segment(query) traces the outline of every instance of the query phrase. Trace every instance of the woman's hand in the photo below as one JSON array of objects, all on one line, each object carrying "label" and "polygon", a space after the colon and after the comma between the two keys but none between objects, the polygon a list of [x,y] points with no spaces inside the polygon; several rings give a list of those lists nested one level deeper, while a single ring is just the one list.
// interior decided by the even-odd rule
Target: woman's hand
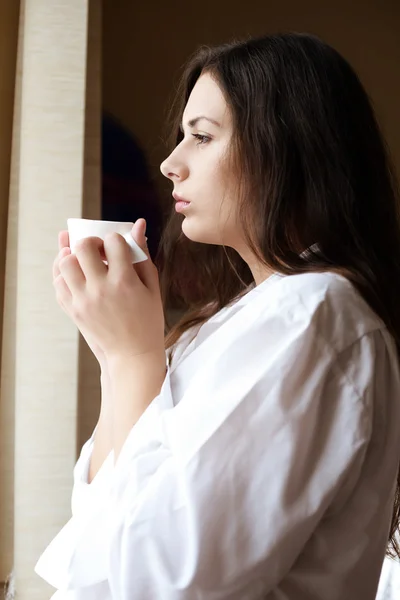
[{"label": "woman's hand", "polygon": [[[57,288],[57,279],[61,276],[59,265],[60,261],[65,257],[71,254],[71,251],[69,245],[69,235],[68,231],[64,230],[59,233],[58,242],[59,252],[53,264],[53,285]],[[103,372],[106,372],[106,362],[104,353],[96,342],[91,338],[90,334],[81,329],[81,333],[98,362]],[[60,296],[57,293],[57,301],[60,306],[68,316],[70,316],[67,309],[64,305]]]},{"label": "woman's hand", "polygon": [[114,233],[107,235],[104,241],[104,255],[109,265],[103,264],[101,255],[102,245],[100,238],[86,238],[77,243],[75,255],[68,253],[58,261],[59,273],[54,282],[58,301],[80,330],[90,345],[103,353],[106,360],[122,359],[164,354],[164,316],[157,269],[150,257],[145,240],[146,220],[138,219],[132,229],[132,236],[149,257],[146,261],[132,265],[130,250],[128,245],[121,235]]}]

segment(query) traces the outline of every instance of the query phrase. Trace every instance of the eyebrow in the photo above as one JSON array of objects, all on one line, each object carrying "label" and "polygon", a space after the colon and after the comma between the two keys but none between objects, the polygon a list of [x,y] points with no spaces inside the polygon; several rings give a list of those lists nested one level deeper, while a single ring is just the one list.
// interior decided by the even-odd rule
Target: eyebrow
[{"label": "eyebrow", "polygon": [[[205,116],[199,116],[190,120],[187,124],[189,128],[193,128],[200,120],[206,120],[215,125],[219,127],[221,127],[220,123],[213,119]],[[180,124],[180,129],[183,134],[183,124]]]}]

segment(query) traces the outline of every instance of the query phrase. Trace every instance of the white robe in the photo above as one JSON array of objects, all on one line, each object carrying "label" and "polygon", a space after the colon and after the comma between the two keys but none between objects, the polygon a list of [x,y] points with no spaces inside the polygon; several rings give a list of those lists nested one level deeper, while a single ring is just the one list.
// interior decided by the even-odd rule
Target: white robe
[{"label": "white robe", "polygon": [[366,600],[375,598],[387,540],[400,454],[400,375],[394,343],[384,325],[345,278],[331,273],[288,276],[275,274],[199,327],[183,334],[160,392],[132,429],[115,464],[111,453],[90,485],[86,482],[94,436],[85,444],[75,468],[71,519],[40,556],[35,571],[57,589],[54,600]]}]

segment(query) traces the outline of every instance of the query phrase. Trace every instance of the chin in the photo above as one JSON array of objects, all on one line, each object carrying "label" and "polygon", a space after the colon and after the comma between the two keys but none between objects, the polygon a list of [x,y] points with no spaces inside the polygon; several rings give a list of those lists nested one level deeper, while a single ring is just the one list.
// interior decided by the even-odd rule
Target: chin
[{"label": "chin", "polygon": [[182,231],[187,238],[194,242],[208,244],[221,245],[221,242],[218,242],[216,238],[217,236],[211,232],[206,230],[204,226],[198,227],[195,223],[191,221],[191,218],[185,217],[182,223]]}]

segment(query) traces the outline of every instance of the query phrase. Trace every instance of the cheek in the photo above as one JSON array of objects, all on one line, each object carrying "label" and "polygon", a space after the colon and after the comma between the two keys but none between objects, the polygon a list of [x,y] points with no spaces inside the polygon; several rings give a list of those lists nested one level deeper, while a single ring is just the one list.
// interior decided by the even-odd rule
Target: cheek
[{"label": "cheek", "polygon": [[223,243],[227,245],[236,236],[235,215],[235,203],[234,186],[232,182],[232,174],[226,166],[226,161],[221,160],[221,152],[208,156],[196,173],[199,184],[197,188],[196,201],[193,205],[192,211],[188,211],[182,222],[182,232],[193,241],[219,245]]},{"label": "cheek", "polygon": [[201,204],[201,214],[208,222],[211,218],[214,226],[221,230],[230,230],[234,227],[235,217],[235,192],[231,174],[226,169],[222,164],[217,167],[214,166],[206,185],[206,187]]}]

